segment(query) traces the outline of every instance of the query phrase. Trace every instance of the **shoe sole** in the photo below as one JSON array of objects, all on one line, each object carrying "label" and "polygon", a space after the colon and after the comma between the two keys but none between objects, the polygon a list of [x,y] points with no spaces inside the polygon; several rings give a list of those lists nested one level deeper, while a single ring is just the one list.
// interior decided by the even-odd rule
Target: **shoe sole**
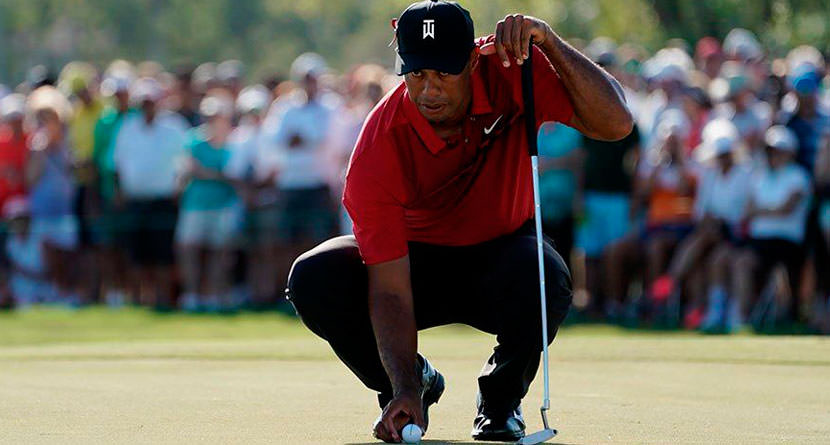
[{"label": "shoe sole", "polygon": [[508,442],[513,442],[517,441],[525,436],[524,431],[520,434],[504,433],[499,433],[473,434],[472,436],[473,440],[478,441]]}]

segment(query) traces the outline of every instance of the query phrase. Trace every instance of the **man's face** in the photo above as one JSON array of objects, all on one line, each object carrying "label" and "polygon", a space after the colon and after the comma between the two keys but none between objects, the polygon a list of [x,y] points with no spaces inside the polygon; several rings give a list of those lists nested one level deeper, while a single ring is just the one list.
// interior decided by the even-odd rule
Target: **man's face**
[{"label": "man's face", "polygon": [[306,93],[308,99],[310,100],[315,98],[318,92],[318,78],[311,74],[307,74],[303,79],[301,84],[303,89]]},{"label": "man's face", "polygon": [[816,106],[816,95],[813,93],[806,94],[797,94],[799,108],[805,111],[812,111]]},{"label": "man's face", "polygon": [[732,153],[728,152],[721,154],[717,156],[716,161],[719,167],[724,170],[729,169],[733,164]]},{"label": "man's face", "polygon": [[147,100],[141,101],[141,108],[144,114],[146,120],[149,122],[153,120],[155,116],[156,108],[156,103],[152,100]]},{"label": "man's face", "polygon": [[47,137],[49,146],[58,144],[63,138],[63,125],[57,113],[51,109],[37,111],[36,119],[39,130],[43,131]]},{"label": "man's face", "polygon": [[22,116],[15,116],[8,119],[4,122],[0,119],[0,127],[5,123],[14,133],[18,134],[22,134],[24,129],[24,120]]},{"label": "man's face", "polygon": [[88,89],[86,88],[82,88],[76,92],[77,97],[86,105],[90,105],[92,102],[92,97]]},{"label": "man's face", "polygon": [[423,116],[432,124],[438,125],[452,123],[460,120],[466,115],[472,98],[471,73],[477,62],[477,55],[473,53],[463,71],[456,75],[436,71],[428,69],[407,73],[404,77],[409,96]]},{"label": "man's face", "polygon": [[783,150],[777,149],[772,147],[768,147],[766,151],[767,159],[768,164],[770,168],[774,170],[788,164],[791,160],[793,156],[790,152]]},{"label": "man's face", "polygon": [[125,90],[118,90],[115,94],[116,101],[120,110],[124,111],[129,108],[129,93]]}]

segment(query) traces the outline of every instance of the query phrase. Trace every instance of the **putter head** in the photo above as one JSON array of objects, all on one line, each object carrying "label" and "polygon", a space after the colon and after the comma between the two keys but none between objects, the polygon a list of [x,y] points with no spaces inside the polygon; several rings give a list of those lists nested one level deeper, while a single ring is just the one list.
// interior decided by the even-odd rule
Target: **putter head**
[{"label": "putter head", "polygon": [[557,430],[548,428],[526,436],[521,439],[516,443],[519,445],[535,445],[540,444],[552,439],[557,435]]}]

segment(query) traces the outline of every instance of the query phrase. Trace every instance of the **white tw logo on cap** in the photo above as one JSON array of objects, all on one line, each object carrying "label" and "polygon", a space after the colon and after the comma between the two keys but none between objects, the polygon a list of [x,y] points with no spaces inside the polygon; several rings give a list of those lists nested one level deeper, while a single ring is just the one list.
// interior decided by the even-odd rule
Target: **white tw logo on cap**
[{"label": "white tw logo on cap", "polygon": [[435,38],[435,19],[424,19],[423,22],[423,39],[426,39],[428,37]]}]

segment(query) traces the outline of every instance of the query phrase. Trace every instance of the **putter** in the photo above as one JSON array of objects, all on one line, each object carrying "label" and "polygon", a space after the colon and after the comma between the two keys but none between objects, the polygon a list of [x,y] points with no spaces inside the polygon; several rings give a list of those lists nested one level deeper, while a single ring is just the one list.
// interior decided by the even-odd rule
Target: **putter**
[{"label": "putter", "polygon": [[541,307],[541,314],[543,349],[543,367],[544,389],[543,401],[540,410],[544,428],[542,430],[526,436],[516,443],[523,445],[532,445],[544,443],[556,436],[557,430],[550,428],[547,417],[547,412],[550,408],[549,373],[549,364],[545,280],[542,222],[541,214],[538,160],[537,133],[535,118],[532,63],[533,46],[532,41],[529,53],[531,57],[524,61],[522,67],[522,89],[528,146],[531,158],[535,213],[535,224],[538,260]]}]

